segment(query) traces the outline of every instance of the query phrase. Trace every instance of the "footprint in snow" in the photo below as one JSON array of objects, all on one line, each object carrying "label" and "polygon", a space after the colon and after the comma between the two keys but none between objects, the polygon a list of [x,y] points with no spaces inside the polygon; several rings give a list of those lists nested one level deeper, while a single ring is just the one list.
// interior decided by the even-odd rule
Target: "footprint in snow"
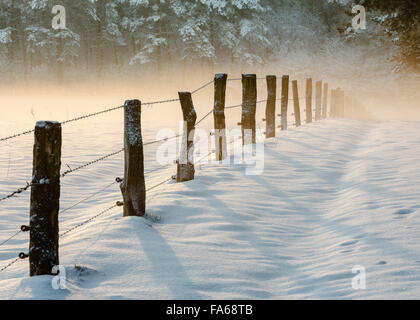
[{"label": "footprint in snow", "polygon": [[340,244],[340,246],[348,246],[358,243],[358,240],[350,240],[352,241],[347,241]]},{"label": "footprint in snow", "polygon": [[396,215],[407,215],[415,212],[415,210],[409,209],[401,209],[393,213]]}]

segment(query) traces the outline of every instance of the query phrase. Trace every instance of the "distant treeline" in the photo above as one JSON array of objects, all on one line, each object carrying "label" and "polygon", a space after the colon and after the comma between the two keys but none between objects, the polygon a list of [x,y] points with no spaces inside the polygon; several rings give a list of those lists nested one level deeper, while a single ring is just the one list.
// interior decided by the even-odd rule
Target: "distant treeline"
[{"label": "distant treeline", "polygon": [[[93,74],[100,77],[110,73],[136,71],[159,73],[171,68],[196,64],[205,65],[212,69],[216,66],[237,64],[258,66],[277,61],[282,57],[293,54],[297,49],[317,53],[330,44],[331,39],[344,42],[351,41],[351,4],[330,0],[233,0],[229,1],[209,0],[0,0],[0,63],[2,75],[25,76],[47,72],[62,81],[68,73]],[[381,19],[401,47],[401,61],[417,69],[420,57],[418,42],[412,42],[413,34],[418,37],[418,0],[408,0],[416,9],[417,17],[403,17],[411,26],[411,34],[401,24],[395,25],[395,16],[385,18],[381,11],[401,12],[399,6],[385,7],[382,2],[400,3],[402,1],[380,1],[370,0],[368,5],[376,9],[374,17]],[[52,29],[52,8],[59,4],[66,9],[66,30],[56,30]],[[385,38],[383,31],[375,27],[367,30],[363,36],[365,40],[369,38]],[[398,41],[395,36],[402,33]]]}]

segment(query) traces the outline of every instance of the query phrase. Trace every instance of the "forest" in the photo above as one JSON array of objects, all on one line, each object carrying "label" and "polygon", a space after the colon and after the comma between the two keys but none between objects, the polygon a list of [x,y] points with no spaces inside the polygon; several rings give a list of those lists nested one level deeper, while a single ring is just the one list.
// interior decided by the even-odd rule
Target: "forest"
[{"label": "forest", "polygon": [[[78,79],[136,75],[160,75],[180,71],[185,75],[187,69],[196,66],[211,73],[222,70],[239,73],[248,67],[269,70],[274,65],[284,65],[293,70],[311,70],[316,73],[318,65],[333,65],[335,76],[350,65],[357,77],[369,73],[381,63],[382,73],[419,72],[420,50],[419,42],[420,28],[420,2],[416,0],[367,0],[363,1],[307,0],[131,0],[0,0],[0,67],[2,71],[1,81],[47,79],[60,82]],[[351,10],[355,3],[366,5],[368,24],[367,30],[353,30],[350,25],[353,17]],[[53,17],[52,8],[58,4],[65,7],[66,29],[54,30],[51,26]]]}]

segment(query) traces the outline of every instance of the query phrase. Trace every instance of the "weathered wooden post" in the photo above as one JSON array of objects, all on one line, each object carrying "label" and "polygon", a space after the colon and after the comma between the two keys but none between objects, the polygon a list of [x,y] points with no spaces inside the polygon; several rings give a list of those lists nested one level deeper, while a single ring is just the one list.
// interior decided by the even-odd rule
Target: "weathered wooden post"
[{"label": "weathered wooden post", "polygon": [[337,89],[333,89],[331,92],[331,102],[330,113],[330,117],[334,118],[337,117]]},{"label": "weathered wooden post", "polygon": [[341,109],[340,100],[341,90],[342,89],[338,88],[336,90],[336,108],[335,113],[336,117],[340,117],[340,113]]},{"label": "weathered wooden post", "polygon": [[323,91],[323,95],[322,112],[322,118],[325,119],[328,117],[328,83],[325,83],[324,86]]},{"label": "weathered wooden post", "polygon": [[213,112],[214,116],[214,122],[215,134],[214,132],[216,151],[216,158],[219,162],[225,159],[227,155],[226,127],[225,118],[225,102],[226,92],[227,74],[216,74],[214,80],[214,108]]},{"label": "weathered wooden post", "polygon": [[293,80],[292,83],[293,93],[294,107],[294,111],[296,126],[297,127],[301,126],[300,103],[299,105],[298,83],[297,80]]},{"label": "weathered wooden post", "polygon": [[[256,144],[256,118],[255,120],[256,112],[257,86],[256,85],[256,74],[242,74],[242,115],[241,119],[242,135],[242,139],[243,145],[249,144],[251,143]],[[250,137],[251,131],[252,133]]]},{"label": "weathered wooden post", "polygon": [[344,111],[343,116],[346,117],[351,117],[352,115],[352,104],[351,97],[347,96],[345,96]]},{"label": "weathered wooden post", "polygon": [[341,90],[340,88],[339,95],[339,117],[344,117],[345,101],[345,99],[344,90]]},{"label": "weathered wooden post", "polygon": [[287,121],[287,117],[289,96],[289,76],[285,74],[282,78],[282,83],[281,104],[281,130],[287,130],[287,125],[288,125]]},{"label": "weathered wooden post", "polygon": [[52,274],[53,267],[59,265],[59,226],[58,217],[59,211],[60,189],[61,150],[62,142],[62,131],[61,124],[57,122],[39,121],[35,127],[35,141],[33,151],[33,167],[31,187],[30,206],[30,235],[29,252],[30,276],[47,275]]},{"label": "weathered wooden post", "polygon": [[349,110],[351,117],[354,117],[355,116],[355,112],[354,108],[355,104],[354,103],[354,99],[353,94],[350,98],[350,112]]},{"label": "weathered wooden post", "polygon": [[194,151],[194,141],[195,125],[197,117],[196,112],[193,105],[192,97],[190,92],[179,92],[179,97],[183,114],[184,124],[184,129],[182,139],[182,144],[180,152],[180,156],[178,160],[177,167],[177,174],[176,178],[178,183],[193,180],[195,175],[194,161],[193,157]]},{"label": "weathered wooden post", "polygon": [[124,203],[123,210],[123,214],[125,217],[130,216],[144,216],[146,212],[146,208],[145,203],[146,195],[144,171],[144,160],[143,145],[141,129],[141,102],[138,100],[129,100],[125,102],[124,109],[124,142],[125,152],[124,156],[125,160],[124,169],[124,177],[123,181],[120,185]]},{"label": "weathered wooden post", "polygon": [[276,76],[272,75],[268,75],[266,78],[267,86],[267,90],[268,96],[267,94],[266,116],[266,138],[271,138],[276,136],[275,118],[276,100],[276,84],[277,80]]},{"label": "weathered wooden post", "polygon": [[315,119],[316,121],[320,121],[322,117],[322,81],[317,81],[316,83],[316,87],[315,112]]},{"label": "weathered wooden post", "polygon": [[306,123],[312,123],[312,79],[310,78],[308,78],[306,82]]}]

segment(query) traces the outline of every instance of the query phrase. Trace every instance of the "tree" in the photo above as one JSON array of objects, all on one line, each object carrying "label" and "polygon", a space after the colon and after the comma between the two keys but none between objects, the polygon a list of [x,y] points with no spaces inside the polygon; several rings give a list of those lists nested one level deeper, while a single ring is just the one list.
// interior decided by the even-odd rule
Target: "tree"
[{"label": "tree", "polygon": [[420,2],[417,0],[363,0],[357,2],[363,5],[368,9],[379,11],[375,19],[386,27],[386,32],[400,48],[400,59],[404,65],[413,69],[417,72],[420,72]]}]

